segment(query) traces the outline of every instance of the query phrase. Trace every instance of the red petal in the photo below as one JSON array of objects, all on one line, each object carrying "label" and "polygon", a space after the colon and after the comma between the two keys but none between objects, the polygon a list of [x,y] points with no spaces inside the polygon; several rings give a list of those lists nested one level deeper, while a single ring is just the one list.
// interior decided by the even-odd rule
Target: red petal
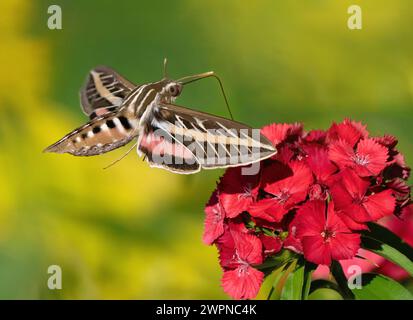
[{"label": "red petal", "polygon": [[355,169],[359,175],[364,176],[378,175],[386,166],[386,162],[388,157],[388,152],[387,148],[374,141],[373,139],[364,139],[359,142],[357,146],[357,156],[368,158],[368,163],[365,165],[356,165]]},{"label": "red petal", "polygon": [[315,200],[317,201],[308,201],[300,207],[297,211],[296,216],[291,224],[296,227],[296,238],[302,238],[306,236],[320,236],[324,229],[325,223],[325,201]]},{"label": "red petal", "polygon": [[326,140],[327,132],[322,130],[312,130],[308,132],[303,139],[305,142],[310,143],[318,143],[316,144],[324,145]]},{"label": "red petal", "polygon": [[215,191],[212,195],[205,209],[206,217],[205,217],[203,238],[203,242],[209,245],[213,243],[217,238],[223,234],[224,230],[224,226],[223,222],[224,222],[225,213],[221,205],[218,200],[217,191]]},{"label": "red petal", "polygon": [[267,138],[275,145],[276,145],[282,142],[286,139],[289,128],[290,130],[290,126],[291,125],[283,123],[285,124],[273,124],[266,126],[261,129],[261,134],[262,134]]},{"label": "red petal", "polygon": [[[304,200],[306,197],[308,189],[313,180],[311,172],[307,165],[301,161],[294,161],[289,164],[290,169],[286,169],[286,166],[281,164],[278,162],[271,167],[272,171],[268,174],[266,170],[263,171],[263,187],[265,191],[272,194],[277,197],[283,198],[285,194],[284,206],[287,210],[296,204]],[[291,170],[294,175],[285,177]]]},{"label": "red petal", "polygon": [[272,157],[272,159],[277,160],[285,164],[288,164],[295,155],[294,151],[292,150],[291,149],[289,145],[283,145],[276,149],[278,150],[278,151],[276,155]]},{"label": "red petal", "polygon": [[232,232],[233,237],[238,256],[241,259],[251,264],[261,264],[263,260],[262,251],[262,244],[259,238],[252,234],[248,234],[236,232]]},{"label": "red petal", "polygon": [[288,211],[281,205],[277,199],[273,198],[267,198],[257,202],[253,204],[249,207],[249,212],[251,216],[259,218],[264,219],[271,222],[279,222]]},{"label": "red petal", "polygon": [[330,188],[330,193],[337,209],[339,210],[343,210],[345,209],[353,203],[353,198],[349,193],[347,189],[345,188],[341,182],[333,184]]},{"label": "red petal", "polygon": [[334,204],[333,202],[329,202],[326,223],[326,227],[330,230],[335,232],[336,233],[346,233],[351,232],[350,230],[344,223],[336,213],[335,211]]},{"label": "red petal", "polygon": [[222,285],[225,292],[233,298],[238,300],[241,299],[251,299],[255,298],[258,293],[264,277],[263,273],[249,266],[241,266],[236,269],[229,271],[225,271],[222,278]]},{"label": "red petal", "polygon": [[233,194],[221,193],[219,197],[220,197],[220,201],[228,218],[234,218],[244,211],[247,211],[252,203],[253,203],[255,199],[247,197],[243,197],[239,194]]},{"label": "red petal", "polygon": [[223,235],[217,239],[216,244],[217,247],[219,251],[219,257],[220,265],[224,268],[233,268],[237,267],[238,264],[235,259],[235,244],[231,233],[227,227]]},{"label": "red petal", "polygon": [[219,184],[219,188],[221,192],[231,193],[232,194],[239,193],[243,194],[245,192],[245,188],[248,187],[251,189],[252,194],[256,194],[258,191],[259,175],[246,175],[242,174],[242,167],[231,168],[227,169],[222,178]]},{"label": "red petal", "polygon": [[367,224],[357,222],[354,220],[348,215],[342,212],[338,212],[340,218],[345,224],[349,229],[354,230],[368,230],[368,227],[365,225]]},{"label": "red petal", "polygon": [[314,174],[318,182],[325,182],[329,176],[331,176],[338,168],[329,160],[328,155],[328,151],[326,148],[314,145],[303,147],[308,156],[306,160],[309,167]]},{"label": "red petal", "polygon": [[315,235],[313,236],[307,236],[302,239],[303,249],[304,255],[307,260],[316,264],[331,265],[331,255],[330,246],[326,243],[324,241],[321,235]]},{"label": "red petal", "polygon": [[392,195],[392,190],[383,190],[385,191],[368,196],[366,201],[362,204],[368,213],[371,219],[370,221],[376,221],[382,217],[390,215],[394,212],[395,208],[395,204],[396,199]]},{"label": "red petal", "polygon": [[349,167],[351,168],[355,166],[354,162],[350,159],[354,156],[354,151],[351,145],[346,142],[343,140],[339,140],[339,141],[332,143],[329,148],[329,156],[330,160],[336,163],[340,169],[345,169],[343,168]]},{"label": "red petal", "polygon": [[218,186],[220,201],[228,218],[234,218],[244,211],[248,210],[249,206],[255,199],[258,194],[259,184],[259,175],[242,175],[241,171],[241,167],[227,169]]},{"label": "red petal", "polygon": [[353,258],[356,254],[360,247],[360,234],[352,233],[337,233],[335,237],[331,239],[330,245],[332,258],[335,260],[340,260]]},{"label": "red petal", "polygon": [[365,125],[363,125],[359,122],[352,121],[346,118],[342,123],[337,124],[333,123],[333,124],[328,131],[327,139],[330,141],[344,140],[353,147],[361,138],[367,138],[368,134],[367,130]]},{"label": "red petal", "polygon": [[279,144],[283,142],[288,138],[294,138],[302,135],[303,128],[302,125],[303,124],[296,123],[292,124],[273,124],[266,126],[261,129],[261,133],[271,141],[275,145]]},{"label": "red petal", "polygon": [[301,161],[294,161],[289,164],[293,172],[293,176],[289,178],[285,179],[285,184],[290,190],[291,194],[296,194],[300,193],[305,194],[307,193],[309,187],[313,181],[313,177],[310,169],[305,162]]},{"label": "red petal", "polygon": [[278,161],[274,161],[274,162],[264,168],[262,172],[261,182],[261,186],[265,191],[270,192],[266,189],[271,189],[271,185],[277,182],[293,175],[293,172],[290,167],[286,164],[282,163]]},{"label": "red petal", "polygon": [[227,222],[228,228],[232,231],[234,231],[242,233],[249,233],[250,231],[245,225],[245,224],[244,220],[242,216],[238,216],[238,217],[231,219]]},{"label": "red petal", "polygon": [[378,271],[379,273],[392,278],[396,280],[396,281],[400,281],[405,279],[409,277],[409,274],[402,268],[389,261],[386,260],[381,264],[379,269],[376,272]]},{"label": "red petal", "polygon": [[264,249],[264,254],[266,255],[270,255],[278,253],[281,250],[282,246],[282,241],[277,237],[273,237],[262,234],[260,236],[260,241],[261,239]]},{"label": "red petal", "polygon": [[350,195],[352,199],[359,199],[363,198],[367,190],[370,185],[370,183],[367,179],[363,179],[358,176],[354,171],[349,169],[344,169],[341,173],[337,175],[336,183],[332,187],[339,185],[342,189],[341,190],[345,191]]}]

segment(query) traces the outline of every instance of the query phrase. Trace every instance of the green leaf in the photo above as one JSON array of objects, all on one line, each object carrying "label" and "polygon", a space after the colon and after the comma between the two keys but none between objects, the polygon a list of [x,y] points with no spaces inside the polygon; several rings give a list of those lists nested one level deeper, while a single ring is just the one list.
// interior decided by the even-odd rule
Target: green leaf
[{"label": "green leaf", "polygon": [[354,295],[348,286],[348,282],[346,277],[343,271],[340,263],[334,260],[332,263],[330,268],[331,272],[335,279],[340,290],[341,295],[346,299],[355,299]]},{"label": "green leaf", "polygon": [[295,266],[295,261],[293,262],[288,262],[283,266],[277,270],[275,271],[276,275],[274,279],[272,287],[268,296],[267,300],[276,300],[280,299],[282,289],[287,279],[289,274],[294,270]]},{"label": "green leaf", "polygon": [[344,298],[336,291],[331,289],[325,288],[320,288],[311,293],[308,298],[310,300],[341,300]]},{"label": "green leaf", "polygon": [[404,269],[413,277],[413,262],[408,257],[398,250],[390,245],[366,235],[362,235],[362,242],[361,246],[365,249],[373,252],[379,255],[396,264]]},{"label": "green leaf", "polygon": [[283,249],[283,250],[278,253],[278,254],[274,256],[270,256],[260,265],[255,268],[259,269],[265,273],[270,273],[274,270],[295,259],[297,256],[295,253],[287,249]]},{"label": "green leaf", "polygon": [[362,289],[351,289],[357,299],[362,300],[413,300],[413,295],[405,288],[399,283],[385,276],[377,274],[369,273],[361,274],[362,278]]},{"label": "green leaf", "polygon": [[394,248],[398,250],[412,261],[413,261],[413,248],[398,236],[387,228],[375,223],[368,223],[369,231],[363,231],[364,235],[377,240],[381,241]]},{"label": "green leaf", "polygon": [[270,291],[268,295],[267,300],[274,300],[278,299],[279,295],[276,294],[275,289],[280,281],[284,271],[285,271],[283,266],[274,271],[273,276],[274,274],[274,279],[272,279],[272,285]]},{"label": "green leaf", "polygon": [[304,281],[302,293],[302,298],[303,300],[307,300],[309,295],[310,290],[312,281],[312,275],[314,271],[317,267],[318,266],[314,264],[307,261],[305,263],[304,277]]},{"label": "green leaf", "polygon": [[323,279],[318,279],[311,282],[310,295],[315,291],[323,288],[335,290],[335,291],[340,292],[340,289],[336,283]]},{"label": "green leaf", "polygon": [[294,271],[288,274],[288,276],[282,290],[280,298],[282,300],[301,300],[302,296],[303,284],[304,286],[305,265],[302,259],[296,264]]},{"label": "green leaf", "polygon": [[306,300],[310,291],[311,279],[312,272],[316,269],[317,265],[307,262],[304,257],[300,257],[294,267],[293,272],[289,273],[287,277],[280,296],[280,300]]}]

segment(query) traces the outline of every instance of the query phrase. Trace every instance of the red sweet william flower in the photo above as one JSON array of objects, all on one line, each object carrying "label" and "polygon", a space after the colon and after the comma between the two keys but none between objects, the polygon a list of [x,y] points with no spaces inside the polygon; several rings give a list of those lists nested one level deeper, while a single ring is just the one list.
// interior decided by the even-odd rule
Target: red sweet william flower
[{"label": "red sweet william flower", "polygon": [[263,169],[262,180],[261,184],[264,190],[272,195],[273,197],[261,200],[251,205],[249,212],[252,216],[261,218],[276,222],[280,221],[287,212],[297,204],[306,199],[308,189],[313,179],[311,172],[305,162],[296,161],[290,162],[289,167],[277,161]]},{"label": "red sweet william flower", "polygon": [[352,170],[345,170],[336,176],[331,186],[330,191],[337,210],[340,210],[356,222],[361,222],[376,221],[382,217],[390,215],[394,212],[396,199],[393,196],[393,191],[389,189],[380,192],[367,194],[370,184],[370,180],[359,178]]},{"label": "red sweet william flower", "polygon": [[243,167],[237,167],[233,168],[229,168],[225,173],[221,180],[220,184],[218,186],[220,203],[221,203],[228,218],[234,218],[244,211],[248,210],[250,206],[255,200],[258,194],[259,186],[259,175],[243,175],[241,171]]},{"label": "red sweet william flower", "polygon": [[208,245],[212,244],[217,238],[223,234],[224,230],[224,221],[225,213],[220,203],[217,195],[218,191],[215,190],[205,208],[205,214],[206,214],[204,226],[203,242]]},{"label": "red sweet william flower", "polygon": [[[262,251],[262,244],[259,238],[254,235],[250,234],[233,231],[227,231],[222,238],[226,239],[226,246],[219,245],[220,251],[221,264],[225,269],[222,279],[222,285],[225,292],[235,299],[252,299],[257,295],[265,274],[251,266],[261,264],[263,260]],[[228,240],[229,236],[233,240]]]},{"label": "red sweet william flower", "polygon": [[[328,131],[316,130],[305,133],[301,124],[272,124],[262,129],[262,133],[277,146],[278,153],[265,161],[258,175],[252,176],[243,176],[240,168],[231,168],[226,171],[205,209],[206,214],[203,241],[208,244],[215,244],[218,249],[220,264],[223,270],[222,283],[225,292],[235,299],[249,299],[255,297],[262,283],[264,275],[257,267],[270,255],[282,258],[281,250],[291,250],[327,270],[333,259],[343,264],[355,262],[368,265],[369,270],[377,267],[366,261],[371,260],[381,265],[379,271],[399,277],[404,276],[402,271],[389,263],[383,264],[384,258],[374,258],[360,249],[360,230],[366,230],[368,221],[383,222],[390,218],[405,226],[410,225],[404,219],[413,217],[413,205],[411,201],[411,189],[407,182],[410,172],[401,153],[396,149],[397,139],[391,136],[370,137],[365,127],[360,123],[345,119],[342,123],[332,125]],[[355,253],[365,255],[367,260],[355,259]],[[411,232],[410,228],[403,233],[406,239]]]},{"label": "red sweet william flower", "polygon": [[379,174],[386,166],[386,161],[388,156],[388,152],[387,148],[374,141],[373,139],[362,139],[357,145],[356,152],[351,145],[344,140],[339,140],[331,144],[329,150],[329,158],[338,165],[340,169],[351,168],[361,177],[374,176]]},{"label": "red sweet william flower", "polygon": [[261,129],[261,133],[266,137],[276,146],[283,142],[287,140],[294,140],[298,137],[302,135],[303,131],[303,125],[298,123],[290,124],[274,124],[276,123],[266,126]]},{"label": "red sweet william flower", "polygon": [[346,118],[343,122],[338,124],[334,123],[329,129],[327,133],[327,138],[329,142],[337,141],[342,140],[348,143],[352,148],[360,139],[368,137],[368,133],[365,126],[358,122],[352,121]]},{"label": "red sweet william flower", "polygon": [[298,209],[296,216],[291,223],[296,227],[296,236],[302,242],[304,256],[307,260],[316,264],[330,265],[332,260],[338,260],[353,258],[360,247],[360,235],[351,232],[338,216],[334,209],[333,202],[329,202],[326,214],[326,202],[317,200],[307,202]]}]

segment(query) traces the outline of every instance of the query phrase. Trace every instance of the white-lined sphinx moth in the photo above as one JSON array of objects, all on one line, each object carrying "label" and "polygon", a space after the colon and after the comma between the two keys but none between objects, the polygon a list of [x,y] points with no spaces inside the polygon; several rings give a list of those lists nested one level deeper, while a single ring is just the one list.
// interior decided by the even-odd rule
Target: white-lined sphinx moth
[{"label": "white-lined sphinx moth", "polygon": [[80,92],[82,110],[91,119],[86,124],[74,130],[55,143],[44,150],[45,152],[66,153],[78,156],[89,156],[102,154],[125,145],[135,138],[139,155],[144,154],[150,166],[159,167],[178,173],[196,173],[202,168],[209,169],[250,164],[272,156],[277,152],[275,148],[257,129],[253,129],[241,123],[220,117],[175,105],[174,101],[180,95],[185,84],[214,75],[213,71],[184,78],[174,81],[165,77],[157,82],[135,85],[108,67],[100,66],[90,71],[86,81]]}]

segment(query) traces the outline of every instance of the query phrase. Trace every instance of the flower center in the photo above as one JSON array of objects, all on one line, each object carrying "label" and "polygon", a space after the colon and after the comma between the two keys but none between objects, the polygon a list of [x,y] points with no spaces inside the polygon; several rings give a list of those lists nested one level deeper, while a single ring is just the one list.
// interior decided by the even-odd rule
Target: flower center
[{"label": "flower center", "polygon": [[238,276],[243,276],[247,274],[248,274],[248,270],[249,264],[248,262],[240,258],[240,257],[237,250],[235,250],[235,252],[233,256],[233,259],[236,264],[238,264],[237,268],[238,272]]},{"label": "flower center", "polygon": [[365,202],[365,198],[363,197],[358,196],[360,195],[353,195],[353,201],[351,201],[355,204],[360,205]]},{"label": "flower center", "polygon": [[274,196],[278,201],[278,202],[282,204],[286,202],[290,197],[291,196],[288,189],[284,189],[279,192],[279,193]]},{"label": "flower center", "polygon": [[335,237],[336,235],[335,231],[329,230],[330,229],[326,229],[322,232],[321,233],[322,238],[323,236],[324,242],[330,242],[330,239]]},{"label": "flower center", "polygon": [[246,263],[241,264],[237,269],[238,271],[238,275],[239,277],[243,276],[248,275],[248,269],[249,265]]},{"label": "flower center", "polygon": [[365,166],[369,164],[369,159],[368,155],[360,155],[356,153],[356,154],[351,157],[352,161],[353,161],[357,164],[363,166]]}]

